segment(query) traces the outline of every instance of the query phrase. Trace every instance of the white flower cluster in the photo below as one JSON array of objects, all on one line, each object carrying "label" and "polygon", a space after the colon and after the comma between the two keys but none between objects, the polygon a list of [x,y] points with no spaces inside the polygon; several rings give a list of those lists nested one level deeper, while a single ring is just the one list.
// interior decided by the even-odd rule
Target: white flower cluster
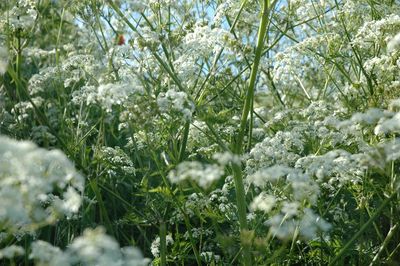
[{"label": "white flower cluster", "polygon": [[361,128],[366,127],[372,131],[376,135],[380,136],[391,133],[396,133],[400,132],[400,112],[393,110],[398,109],[400,99],[396,99],[391,102],[388,110],[376,108],[371,108],[362,113],[360,112],[353,114],[350,119],[342,121],[336,123],[336,127],[342,131],[346,133],[350,133],[356,136],[361,134]]},{"label": "white flower cluster", "polygon": [[183,119],[187,121],[191,120],[195,107],[193,102],[189,98],[186,92],[181,91],[177,91],[173,89],[169,89],[166,93],[160,93],[157,98],[157,104],[160,110],[163,114],[167,116],[171,116],[171,113],[176,113],[180,115]]},{"label": "white flower cluster", "polygon": [[192,32],[189,32],[184,38],[184,50],[192,53],[197,56],[205,57],[209,56],[212,52],[216,52],[222,47],[232,38],[231,34],[227,31],[223,29],[217,27],[212,29],[209,25],[204,25],[197,23]]},{"label": "white flower cluster", "polygon": [[310,208],[306,208],[302,211],[299,210],[300,205],[296,202],[286,202],[282,208],[281,213],[274,216],[265,223],[270,226],[270,232],[275,236],[280,239],[285,240],[289,240],[293,238],[297,233],[303,239],[307,240],[311,240],[316,238],[318,232],[324,232],[328,231],[332,226],[323,219],[317,215]]},{"label": "white flower cluster", "polygon": [[249,181],[254,182],[255,185],[263,187],[270,186],[268,193],[263,191],[253,199],[250,205],[250,210],[253,212],[260,211],[271,216],[265,223],[269,228],[270,232],[276,237],[283,240],[291,239],[298,233],[302,239],[309,240],[317,237],[317,232],[325,232],[329,230],[330,225],[310,209],[303,206],[305,201],[315,206],[319,193],[319,186],[313,181],[309,175],[303,174],[301,170],[277,165],[264,169],[248,177]]},{"label": "white flower cluster", "polygon": [[250,210],[255,211],[259,210],[260,211],[264,211],[262,212],[268,213],[274,208],[276,203],[276,199],[274,196],[266,194],[265,192],[261,192],[260,194],[255,197],[250,205]]},{"label": "white flower cluster", "polygon": [[121,106],[127,101],[130,96],[143,93],[143,88],[135,82],[131,81],[132,82],[114,83],[102,84],[97,87],[88,85],[83,87],[79,90],[72,93],[72,102],[79,105],[83,103],[89,106],[93,104],[98,104],[108,112],[112,111],[113,106]]},{"label": "white flower cluster", "polygon": [[206,189],[216,181],[220,179],[224,174],[224,169],[220,165],[214,164],[204,164],[200,162],[196,161],[186,161],[181,163],[177,166],[176,170],[172,170],[169,174],[168,177],[172,183],[178,183],[182,182],[186,180],[192,180],[196,182],[202,188]]},{"label": "white flower cluster", "polygon": [[228,0],[227,1],[223,1],[217,8],[214,15],[213,22],[214,25],[221,25],[224,19],[224,15],[225,17],[229,11],[235,7],[236,7],[239,2],[238,1]]},{"label": "white flower cluster", "polygon": [[0,45],[0,75],[2,75],[6,72],[8,64],[8,51],[5,47],[1,47]]},{"label": "white flower cluster", "polygon": [[353,44],[363,48],[368,48],[375,45],[381,45],[383,46],[387,44],[385,38],[393,32],[397,33],[400,29],[400,16],[395,14],[391,14],[384,18],[379,20],[367,22],[360,28],[354,40],[353,39]]},{"label": "white flower cluster", "polygon": [[134,165],[132,161],[129,157],[120,147],[117,146],[113,148],[111,147],[103,147],[96,151],[96,156],[102,161],[108,172],[110,176],[116,176],[116,171],[121,171],[126,174],[133,175],[135,174],[135,169]]},{"label": "white flower cluster", "polygon": [[[153,241],[151,245],[151,252],[155,258],[159,257],[160,252],[159,247],[160,249],[160,238],[158,235]],[[166,246],[173,245],[174,243],[174,241],[171,234],[168,234],[166,237]]]},{"label": "white flower cluster", "polygon": [[250,151],[249,158],[246,163],[246,172],[251,173],[258,169],[270,166],[277,164],[289,166],[294,166],[295,162],[301,157],[298,155],[297,150],[302,150],[303,146],[302,134],[292,134],[292,132],[284,132],[280,131],[273,137],[267,137],[261,142],[256,144],[254,148]]},{"label": "white flower cluster", "polygon": [[73,165],[61,151],[57,150],[48,151],[38,147],[31,142],[25,141],[17,141],[0,135],[0,222],[5,229],[11,232],[22,231],[31,231],[41,226],[53,223],[62,215],[70,216],[78,211],[81,204],[81,198],[80,194],[84,188],[84,179],[75,169]]},{"label": "white flower cluster", "polygon": [[143,257],[141,253],[137,248],[129,247],[120,248],[119,244],[111,237],[105,234],[104,228],[100,227],[94,229],[86,229],[83,234],[83,236],[77,237],[63,252],[60,248],[55,247],[48,243],[43,241],[37,241],[32,244],[32,251],[28,257],[40,265],[49,265],[70,266],[75,265],[100,266],[116,265],[117,266],[140,266],[148,265],[149,260]]},{"label": "white flower cluster", "polygon": [[396,58],[392,55],[383,55],[371,58],[364,63],[364,67],[367,72],[372,74],[369,74],[374,77],[374,81],[379,85],[383,87],[383,91],[388,92],[392,92],[390,91],[397,90],[400,86],[399,81],[400,71],[400,59]]},{"label": "white flower cluster", "polygon": [[11,259],[15,257],[23,255],[25,252],[23,248],[19,246],[13,245],[6,247],[2,249],[0,249],[0,259],[6,259],[4,258]]},{"label": "white flower cluster", "polygon": [[19,29],[26,30],[31,28],[34,24],[36,19],[37,19],[38,13],[36,9],[36,0],[20,0],[17,5],[12,8],[9,12],[9,16],[4,16],[4,18],[0,19],[0,22],[4,23],[8,23],[14,31]]},{"label": "white flower cluster", "polygon": [[314,18],[321,17],[323,17],[325,12],[331,8],[333,5],[334,7],[334,2],[329,0],[316,0],[318,1],[310,0],[295,0],[290,2],[291,9],[295,10],[295,11],[297,18],[301,20],[301,21],[305,21],[310,20],[312,23],[314,20]]},{"label": "white flower cluster", "polygon": [[133,88],[127,84],[114,84],[110,83],[108,84],[101,84],[98,88],[97,94],[98,100],[106,109],[109,113],[112,109],[112,105],[121,105],[133,91]]},{"label": "white flower cluster", "polygon": [[221,256],[216,254],[212,251],[204,251],[200,253],[200,257],[206,261],[204,262],[210,263],[210,264],[214,262],[219,262],[221,260]]},{"label": "white flower cluster", "polygon": [[355,156],[343,150],[333,150],[321,156],[311,155],[299,159],[296,163],[296,167],[303,169],[311,176],[315,176],[318,183],[325,188],[337,189],[336,183],[340,188],[340,186],[351,183],[359,183],[363,174],[366,169],[361,166]]},{"label": "white flower cluster", "polygon": [[396,34],[392,39],[391,38],[387,45],[387,49],[389,52],[393,52],[400,51],[400,33]]}]

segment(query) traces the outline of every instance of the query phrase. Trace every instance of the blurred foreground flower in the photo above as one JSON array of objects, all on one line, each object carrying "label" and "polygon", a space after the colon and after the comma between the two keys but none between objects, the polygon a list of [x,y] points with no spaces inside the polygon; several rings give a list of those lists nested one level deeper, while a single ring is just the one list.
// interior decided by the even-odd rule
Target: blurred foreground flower
[{"label": "blurred foreground flower", "polygon": [[6,72],[8,63],[8,52],[6,48],[2,47],[0,47],[0,75],[2,75]]},{"label": "blurred foreground flower", "polygon": [[2,229],[11,233],[20,232],[33,231],[42,226],[56,222],[57,219],[64,216],[70,217],[78,211],[81,204],[81,193],[84,188],[84,179],[75,169],[73,165],[61,151],[57,150],[50,151],[37,147],[34,143],[27,141],[17,141],[4,136],[0,136],[0,221]]},{"label": "blurred foreground flower", "polygon": [[77,237],[64,252],[60,249],[44,241],[37,241],[33,243],[30,258],[35,260],[36,263],[40,265],[55,265],[64,266],[75,265],[100,266],[104,265],[129,266],[137,266],[148,265],[149,260],[143,257],[141,252],[137,248],[129,247],[120,248],[119,244],[111,237],[105,234],[104,228],[100,227],[94,229],[87,229],[84,231],[83,236]]}]

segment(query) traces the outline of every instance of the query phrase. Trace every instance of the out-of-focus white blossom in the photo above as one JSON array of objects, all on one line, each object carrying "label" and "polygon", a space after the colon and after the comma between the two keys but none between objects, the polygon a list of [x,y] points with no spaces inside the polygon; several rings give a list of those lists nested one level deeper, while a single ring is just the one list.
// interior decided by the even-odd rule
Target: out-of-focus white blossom
[{"label": "out-of-focus white blossom", "polygon": [[240,156],[237,155],[227,151],[223,153],[217,153],[212,156],[214,160],[218,161],[219,164],[224,166],[225,165],[233,164],[240,165],[241,161]]},{"label": "out-of-focus white blossom", "polygon": [[255,197],[250,205],[250,209],[254,211],[258,210],[262,211],[266,213],[270,212],[275,205],[276,203],[276,199],[274,196],[266,194],[266,193],[263,192],[261,193]]},{"label": "out-of-focus white blossom", "polygon": [[309,175],[315,176],[317,181],[323,186],[337,182],[339,186],[341,186],[349,182],[354,183],[360,182],[363,173],[363,169],[351,154],[345,151],[341,150],[334,150],[322,155],[318,156],[312,155],[307,156],[300,159],[296,162],[296,167],[304,169]]},{"label": "out-of-focus white blossom", "polygon": [[32,245],[32,250],[29,257],[38,263],[48,265],[54,265],[67,266],[81,264],[91,266],[104,266],[109,265],[126,266],[135,265],[140,266],[148,265],[149,260],[143,257],[140,251],[134,247],[128,247],[120,248],[119,244],[111,237],[105,234],[104,228],[99,227],[95,229],[87,229],[84,231],[82,236],[75,238],[65,251],[53,246],[46,242],[42,241],[35,241]]},{"label": "out-of-focus white blossom", "polygon": [[216,255],[214,252],[210,251],[204,251],[200,253],[200,257],[205,260],[205,262],[209,263],[216,262],[220,261],[221,260],[221,256],[220,255]]},{"label": "out-of-focus white blossom", "polygon": [[14,245],[12,245],[5,248],[1,249],[0,250],[0,259],[11,259],[15,257],[20,256],[25,254],[25,251],[22,247]]},{"label": "out-of-focus white blossom", "polygon": [[317,237],[319,232],[327,232],[331,227],[331,225],[323,219],[317,215],[310,209],[306,208],[302,211],[298,210],[298,205],[294,203],[288,203],[286,206],[286,214],[278,214],[269,219],[266,224],[270,226],[270,232],[276,237],[283,240],[288,240],[294,238],[292,237],[300,236],[300,238],[307,240],[311,240]]},{"label": "out-of-focus white blossom", "polygon": [[393,52],[398,51],[400,50],[400,33],[396,34],[392,39],[391,38],[387,45],[387,48],[389,52]]},{"label": "out-of-focus white blossom", "polygon": [[2,75],[6,72],[8,64],[8,52],[6,48],[2,47],[0,47],[0,75]]},{"label": "out-of-focus white blossom", "polygon": [[51,245],[51,244],[44,241],[39,240],[34,242],[33,241],[31,248],[31,252],[29,256],[29,258],[34,260],[34,261],[40,265],[51,265],[68,266],[72,263],[70,263],[70,259],[67,254],[64,254],[62,250],[59,248]]},{"label": "out-of-focus white blossom", "polygon": [[253,184],[259,187],[264,187],[266,186],[268,182],[273,183],[274,183],[278,182],[280,178],[284,177],[291,172],[292,172],[292,168],[282,165],[278,165],[278,164],[270,167],[262,168],[254,173],[250,175],[247,176],[247,180]]},{"label": "out-of-focus white blossom", "polygon": [[8,22],[13,30],[19,30],[17,29],[27,30],[33,26],[38,15],[38,13],[35,6],[35,1],[21,0],[23,1],[19,1],[19,5],[14,7],[9,10],[10,13]]},{"label": "out-of-focus white blossom", "polygon": [[142,94],[143,90],[141,86],[135,85],[135,83],[122,83],[118,84],[111,83],[107,84],[102,84],[98,87],[97,92],[96,99],[109,113],[114,105],[121,105],[127,100],[130,95],[137,93]]},{"label": "out-of-focus white blossom", "polygon": [[[84,179],[75,169],[73,165],[61,151],[57,150],[48,151],[38,147],[31,142],[25,141],[17,141],[0,135],[0,199],[0,220],[5,229],[12,231],[19,230],[31,230],[43,225],[50,223],[54,223],[60,215],[65,215],[69,216],[77,212],[81,204],[81,199],[80,194],[83,190],[84,186]],[[67,191],[59,196],[60,191]]]},{"label": "out-of-focus white blossom", "polygon": [[160,110],[163,114],[168,115],[174,112],[179,114],[185,120],[191,120],[192,114],[195,108],[193,102],[189,98],[186,92],[180,92],[173,89],[169,89],[166,93],[161,93],[157,98],[157,104]]},{"label": "out-of-focus white blossom", "polygon": [[168,177],[172,183],[179,183],[186,180],[192,180],[196,182],[202,188],[206,189],[216,181],[220,179],[224,173],[224,171],[222,167],[218,165],[214,164],[204,164],[200,162],[196,161],[187,161],[181,163],[177,166],[176,170],[171,171],[168,176]]},{"label": "out-of-focus white blossom", "polygon": [[363,48],[367,48],[373,45],[386,44],[384,40],[386,35],[390,34],[391,31],[395,30],[397,33],[400,28],[400,16],[397,14],[391,14],[379,20],[369,21],[364,24],[358,31],[357,35],[353,41],[353,44]]}]

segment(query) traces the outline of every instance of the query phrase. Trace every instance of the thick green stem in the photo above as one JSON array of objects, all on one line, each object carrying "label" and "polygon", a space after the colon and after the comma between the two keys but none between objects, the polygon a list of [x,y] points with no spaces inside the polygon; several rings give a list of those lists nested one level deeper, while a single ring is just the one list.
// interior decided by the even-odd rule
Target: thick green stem
[{"label": "thick green stem", "polygon": [[166,225],[164,221],[162,221],[160,225],[160,252],[161,266],[165,266],[166,264]]},{"label": "thick green stem", "polygon": [[262,11],[262,16],[258,32],[257,45],[256,49],[255,58],[252,66],[250,78],[249,85],[248,89],[246,93],[246,97],[242,113],[238,138],[236,142],[235,149],[236,154],[242,154],[242,148],[243,140],[245,135],[248,116],[250,112],[251,107],[254,96],[255,85],[257,76],[257,73],[261,57],[264,44],[264,39],[266,34],[268,23],[268,12],[269,0],[264,0],[264,3]]},{"label": "thick green stem", "polygon": [[21,36],[20,30],[17,30],[17,46],[16,65],[16,69],[15,69],[17,81],[16,84],[16,92],[18,97],[20,101],[22,101],[22,97],[24,97],[22,91],[23,87],[22,89],[21,69],[22,65],[22,53]]},{"label": "thick green stem", "polygon": [[[243,142],[246,131],[247,120],[251,109],[253,100],[257,73],[264,45],[264,40],[267,30],[269,18],[268,17],[269,0],[264,0],[263,2],[260,25],[258,30],[257,43],[255,58],[252,66],[249,84],[243,109],[238,137],[234,146],[234,150],[236,154],[241,154],[243,149]],[[240,227],[240,230],[243,234],[248,229],[246,217],[247,209],[243,179],[241,165],[234,165],[233,167],[236,192],[236,197]],[[250,247],[242,241],[244,265],[251,265],[251,261]]]},{"label": "thick green stem", "polygon": [[190,123],[188,120],[185,125],[182,137],[182,142],[180,148],[179,156],[178,161],[181,162],[185,159],[185,154],[187,143],[188,137],[189,135]]}]

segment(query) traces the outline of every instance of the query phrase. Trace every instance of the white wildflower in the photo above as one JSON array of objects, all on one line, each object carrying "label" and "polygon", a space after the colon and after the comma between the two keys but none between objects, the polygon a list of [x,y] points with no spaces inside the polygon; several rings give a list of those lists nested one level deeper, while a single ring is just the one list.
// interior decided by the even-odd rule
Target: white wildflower
[{"label": "white wildflower", "polygon": [[297,216],[299,212],[300,204],[297,202],[285,202],[287,201],[283,202],[283,205],[281,209],[282,213],[284,213],[286,218],[292,218],[293,216]]},{"label": "white wildflower", "polygon": [[[153,241],[151,245],[151,252],[155,258],[159,257],[160,252],[159,247],[160,249],[160,238],[158,235]],[[166,237],[166,246],[173,245],[174,241],[171,234],[168,234]]]},{"label": "white wildflower", "polygon": [[219,165],[209,164],[203,164],[199,162],[195,161],[189,161],[187,162],[183,162],[178,165],[177,168],[169,173],[168,177],[172,183],[179,183],[185,180],[192,180],[196,182],[201,187],[205,189],[209,187],[213,183],[221,178],[225,171]]},{"label": "white wildflower", "polygon": [[0,47],[0,75],[2,75],[6,72],[8,64],[8,52],[6,48],[2,47]]},{"label": "white wildflower", "polygon": [[5,248],[1,249],[0,250],[0,259],[11,259],[18,256],[24,255],[25,253],[24,249],[22,247],[14,245],[12,245]]},{"label": "white wildflower", "polygon": [[269,167],[263,168],[252,174],[248,176],[247,177],[247,181],[259,187],[263,187],[266,186],[269,182],[274,183],[278,182],[280,179],[293,171],[293,169],[289,167],[282,165],[277,165],[279,164]]},{"label": "white wildflower", "polygon": [[206,263],[211,263],[215,261],[216,262],[220,261],[221,257],[220,255],[216,255],[214,252],[210,251],[204,251],[200,253],[200,257],[205,260]]},{"label": "white wildflower", "polygon": [[285,218],[282,214],[277,214],[271,218],[265,223],[270,226],[270,231],[273,235],[280,239],[285,240],[291,239],[294,235],[296,231],[297,227],[297,222],[293,219],[289,219]]},{"label": "white wildflower", "polygon": [[237,155],[227,151],[223,153],[217,153],[213,155],[213,159],[218,161],[219,164],[223,166],[228,165],[231,163],[233,164],[240,165],[241,161],[240,156]]},{"label": "white wildflower", "polygon": [[[83,191],[84,185],[84,179],[75,169],[73,165],[61,151],[57,150],[48,151],[38,147],[33,143],[26,141],[16,141],[6,137],[0,136],[0,196],[2,199],[0,202],[0,221],[7,229],[11,230],[32,229],[39,224],[44,223],[53,223],[57,217],[61,214],[69,215],[78,211],[80,205],[79,192]],[[59,190],[68,190],[61,199],[51,201],[51,194],[56,188]],[[44,200],[48,201],[46,209],[42,203]]]},{"label": "white wildflower", "polygon": [[317,215],[310,209],[306,208],[302,217],[299,224],[299,228],[300,236],[306,240],[310,240],[316,238],[318,232],[324,232],[328,231],[331,227],[331,225],[323,219]]},{"label": "white wildflower", "polygon": [[53,246],[46,242],[42,241],[35,241],[32,245],[32,251],[29,257],[42,264],[51,265],[69,266],[76,265],[94,265],[98,266],[115,265],[119,266],[130,265],[136,265],[140,266],[148,265],[149,260],[143,257],[141,253],[137,248],[129,247],[120,248],[119,244],[111,237],[105,234],[104,228],[100,227],[94,229],[86,229],[82,236],[75,238],[65,251]]},{"label": "white wildflower", "polygon": [[381,119],[374,129],[374,133],[377,135],[388,133],[395,133],[400,131],[400,113],[396,113],[394,116],[388,119]]},{"label": "white wildflower", "polygon": [[259,210],[264,212],[267,213],[271,211],[274,207],[276,203],[276,199],[274,196],[266,194],[267,193],[262,192],[262,193],[255,197],[250,205],[250,209],[253,211]]},{"label": "white wildflower", "polygon": [[212,29],[210,26],[206,25],[204,26],[199,23],[194,26],[193,31],[187,34],[184,39],[184,49],[194,55],[204,57],[208,57],[212,52],[216,52],[222,47],[224,47],[228,40],[233,38],[229,32],[217,27]]},{"label": "white wildflower", "polygon": [[103,84],[98,87],[97,90],[96,100],[109,112],[111,112],[113,105],[121,105],[127,100],[130,95],[137,93],[141,94],[143,91],[142,87],[133,83],[118,83],[114,84],[111,83],[107,84]]},{"label": "white wildflower", "polygon": [[52,246],[52,245],[44,241],[39,240],[34,242],[33,241],[31,248],[31,252],[29,256],[29,258],[34,260],[37,263],[47,265],[69,266],[70,264],[69,258],[66,253],[65,255],[63,252],[60,248]]},{"label": "white wildflower", "polygon": [[184,92],[179,92],[173,89],[169,89],[166,93],[161,93],[157,98],[157,104],[161,112],[167,114],[174,112],[178,113],[185,121],[191,120],[194,109],[195,108],[193,102],[189,100],[188,95]]},{"label": "white wildflower", "polygon": [[393,37],[388,43],[387,46],[387,50],[390,52],[400,51],[400,33],[399,33]]}]

